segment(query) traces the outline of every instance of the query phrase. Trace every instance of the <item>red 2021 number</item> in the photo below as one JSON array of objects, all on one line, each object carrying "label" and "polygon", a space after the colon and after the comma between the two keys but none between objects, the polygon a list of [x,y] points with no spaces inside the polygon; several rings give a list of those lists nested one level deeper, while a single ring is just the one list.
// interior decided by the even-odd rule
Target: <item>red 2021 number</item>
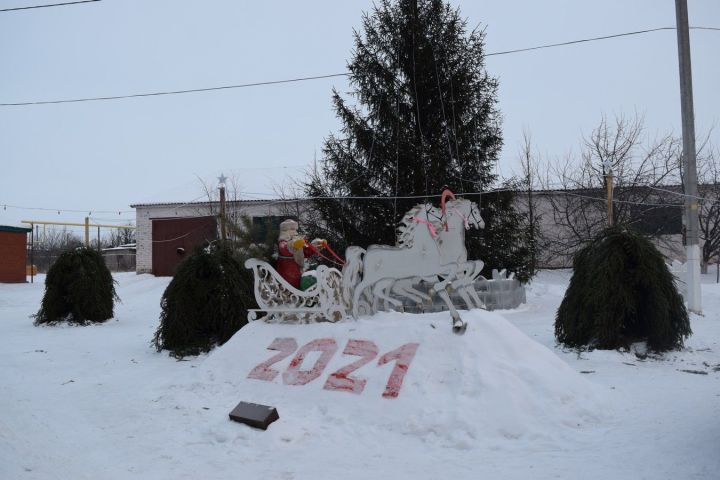
[{"label": "red 2021 number", "polygon": [[346,355],[353,355],[363,357],[329,375],[323,388],[327,390],[333,390],[346,391],[358,394],[362,392],[367,382],[366,378],[359,378],[351,377],[350,373],[360,368],[373,360],[378,355],[378,348],[373,342],[365,340],[354,340],[350,339],[342,353]]},{"label": "red 2021 number", "polygon": [[[314,380],[320,376],[337,350],[337,342],[331,338],[314,339],[299,349],[282,375],[283,383],[287,385],[304,385]],[[343,391],[359,394],[363,392],[368,379],[349,375],[372,361],[378,354],[378,347],[372,341],[349,339],[342,354],[362,357],[330,374],[322,388],[328,390]],[[405,376],[419,346],[419,343],[409,343],[382,355],[378,361],[378,367],[394,361],[395,365],[390,375],[383,394],[383,398],[396,398],[399,394]],[[280,372],[269,367],[274,364],[292,355],[298,348],[295,338],[276,338],[267,349],[281,352],[258,365],[248,374],[248,378],[272,382]],[[305,359],[310,352],[321,352],[319,356],[311,368],[301,369]]]},{"label": "red 2021 number", "polygon": [[270,366],[284,359],[292,354],[298,347],[296,340],[293,338],[276,338],[267,349],[270,350],[278,350],[281,352],[266,361],[256,366],[248,375],[249,378],[267,381],[273,381],[280,372],[269,367]]},{"label": "red 2021 number", "polygon": [[386,398],[396,398],[399,394],[400,389],[410,364],[414,358],[416,352],[419,345],[418,343],[409,343],[383,355],[378,361],[378,365],[382,365],[395,360],[396,363],[391,373],[384,392],[382,396]]},{"label": "red 2021 number", "polygon": [[[337,349],[337,345],[334,339],[330,338],[323,338],[314,340],[303,346],[290,363],[283,375],[283,382],[288,385],[304,385],[320,376]],[[300,369],[306,355],[313,351],[319,351],[322,353],[310,370],[304,370]]]}]

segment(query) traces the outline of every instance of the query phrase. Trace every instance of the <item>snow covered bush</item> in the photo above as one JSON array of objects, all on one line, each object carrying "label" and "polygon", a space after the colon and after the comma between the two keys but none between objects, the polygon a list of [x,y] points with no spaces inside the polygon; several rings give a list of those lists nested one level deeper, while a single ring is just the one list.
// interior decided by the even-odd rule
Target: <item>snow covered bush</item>
[{"label": "snow covered bush", "polygon": [[247,309],[254,306],[251,271],[245,269],[233,256],[232,249],[214,246],[206,248],[196,248],[191,255],[179,265],[175,275],[162,296],[160,324],[152,342],[158,351],[169,350],[173,356],[180,357],[207,352],[215,346],[223,344],[247,323]]},{"label": "snow covered bush", "polygon": [[114,280],[101,255],[93,249],[81,247],[63,253],[49,269],[45,281],[45,291],[39,312],[35,316],[35,324],[53,324],[61,322],[84,325],[91,323],[101,323],[113,317],[114,303],[118,299],[114,287]]},{"label": "snow covered bush", "polygon": [[662,255],[649,240],[635,233],[619,228],[609,228],[602,232],[577,253],[573,261],[573,274],[568,288],[556,315],[555,334],[558,341],[570,347],[587,347],[602,349],[627,348],[633,342],[646,341],[649,349],[655,351],[664,351],[682,347],[684,339],[691,334],[688,313]]}]

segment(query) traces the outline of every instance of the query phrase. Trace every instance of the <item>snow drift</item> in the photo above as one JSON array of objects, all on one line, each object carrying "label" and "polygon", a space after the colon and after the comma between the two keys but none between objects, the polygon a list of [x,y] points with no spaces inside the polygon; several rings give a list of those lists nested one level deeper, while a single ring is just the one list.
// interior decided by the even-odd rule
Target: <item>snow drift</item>
[{"label": "snow drift", "polygon": [[[451,448],[472,449],[509,440],[550,440],[545,432],[556,432],[558,425],[573,429],[598,420],[602,405],[594,387],[547,348],[532,340],[498,314],[484,311],[463,312],[470,325],[464,336],[451,333],[449,314],[445,313],[418,315],[391,313],[333,324],[287,325],[254,323],[243,329],[202,364],[199,381],[225,400],[228,411],[240,400],[276,406],[281,419],[269,428],[281,433],[302,427],[319,430],[328,425],[342,425],[350,433],[370,428],[387,430]],[[298,350],[309,343],[321,339],[332,339],[337,348],[320,375],[303,385],[288,384],[288,374],[296,349],[267,368],[277,371],[271,381],[247,378],[251,371],[264,368],[259,364],[282,356],[282,352],[266,349],[277,339],[294,339]],[[343,348],[360,340],[377,346],[377,355],[349,376],[366,384],[360,393],[328,388],[328,377],[343,367],[358,360],[358,356],[345,355]],[[417,348],[395,397],[383,396],[393,374],[395,362],[377,363],[384,353],[396,351],[401,346],[415,344]],[[301,371],[311,371],[315,362],[323,363],[320,352],[307,353],[299,367]]]}]

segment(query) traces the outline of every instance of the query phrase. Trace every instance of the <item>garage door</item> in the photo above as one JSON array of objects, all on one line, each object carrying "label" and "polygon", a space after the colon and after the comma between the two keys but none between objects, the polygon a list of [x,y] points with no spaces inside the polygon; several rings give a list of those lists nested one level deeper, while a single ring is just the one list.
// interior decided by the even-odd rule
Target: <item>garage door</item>
[{"label": "garage door", "polygon": [[157,276],[173,276],[177,267],[182,260],[191,254],[193,248],[199,245],[204,245],[218,238],[216,217],[211,216],[204,217],[168,218],[152,219],[152,264],[153,274]]}]

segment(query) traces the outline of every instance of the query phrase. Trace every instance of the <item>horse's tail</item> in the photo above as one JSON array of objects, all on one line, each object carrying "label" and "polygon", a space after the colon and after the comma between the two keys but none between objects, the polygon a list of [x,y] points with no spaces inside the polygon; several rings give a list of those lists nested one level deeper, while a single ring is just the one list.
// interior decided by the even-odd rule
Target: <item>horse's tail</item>
[{"label": "horse's tail", "polygon": [[353,296],[354,290],[361,280],[363,262],[363,258],[366,250],[357,246],[351,246],[346,249],[345,254],[346,262],[342,270],[342,296],[346,306],[348,309],[352,308]]}]

